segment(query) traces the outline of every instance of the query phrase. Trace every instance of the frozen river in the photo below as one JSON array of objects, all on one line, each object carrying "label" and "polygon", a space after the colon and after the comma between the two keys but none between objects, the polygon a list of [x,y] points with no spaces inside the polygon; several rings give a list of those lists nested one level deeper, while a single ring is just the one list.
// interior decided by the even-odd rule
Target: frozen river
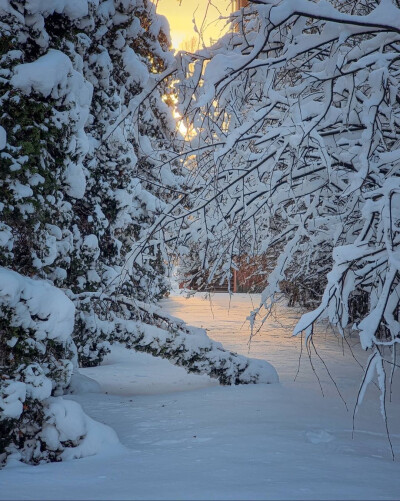
[{"label": "frozen river", "polygon": [[329,388],[332,384],[327,369],[338,384],[344,389],[357,391],[363,368],[358,364],[364,365],[367,355],[362,351],[356,334],[346,340],[337,335],[327,324],[319,324],[315,330],[314,343],[316,350],[312,349],[310,362],[309,355],[303,345],[301,338],[292,336],[293,329],[301,314],[301,310],[297,308],[290,308],[283,304],[278,304],[271,315],[261,327],[259,321],[255,328],[256,333],[249,344],[251,329],[247,318],[252,310],[259,305],[260,295],[218,293],[211,295],[197,293],[191,297],[175,294],[162,302],[163,308],[173,315],[183,319],[189,324],[205,328],[211,338],[222,343],[226,349],[251,357],[265,359],[272,363],[278,371],[281,382],[290,383],[298,373],[296,382],[300,385],[310,384],[319,386],[317,376],[321,381],[322,385]]}]

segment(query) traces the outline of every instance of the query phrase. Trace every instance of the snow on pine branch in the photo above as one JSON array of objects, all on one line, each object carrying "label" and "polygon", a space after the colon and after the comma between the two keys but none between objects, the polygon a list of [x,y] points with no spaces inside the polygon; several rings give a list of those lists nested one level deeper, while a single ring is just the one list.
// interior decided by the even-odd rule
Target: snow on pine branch
[{"label": "snow on pine branch", "polygon": [[[155,305],[142,302],[119,294],[109,297],[104,294],[87,294],[93,309],[80,315],[94,339],[105,334],[110,341],[118,341],[133,349],[166,359],[175,365],[183,367],[189,372],[208,375],[217,379],[221,384],[228,385],[264,383],[277,383],[279,379],[274,367],[266,361],[250,358],[225,350],[221,344],[210,339],[207,335],[205,330],[187,325],[183,321],[169,315]],[[109,309],[107,318],[100,318],[96,312],[97,303],[106,303]]]}]

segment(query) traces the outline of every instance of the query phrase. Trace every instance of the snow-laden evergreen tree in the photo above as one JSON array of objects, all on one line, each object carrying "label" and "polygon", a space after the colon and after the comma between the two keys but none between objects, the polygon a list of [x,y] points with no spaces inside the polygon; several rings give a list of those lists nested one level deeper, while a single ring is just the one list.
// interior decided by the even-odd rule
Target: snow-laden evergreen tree
[{"label": "snow-laden evergreen tree", "polygon": [[[358,332],[362,347],[371,351],[364,382],[370,382],[375,371],[382,391],[382,409],[385,404],[385,368],[391,371],[396,367],[396,347],[399,342],[400,234],[400,93],[400,6],[398,0],[334,0],[330,1],[286,0],[250,0],[249,7],[234,14],[232,30],[213,46],[193,54],[181,52],[178,71],[181,114],[196,131],[182,156],[194,167],[190,180],[191,195],[160,222],[160,227],[173,226],[180,230],[182,251],[187,253],[193,239],[203,251],[200,261],[207,267],[214,267],[208,278],[223,273],[230,278],[232,257],[240,253],[243,238],[256,254],[272,252],[277,258],[262,297],[262,305],[254,313],[268,312],[283,289],[293,298],[316,308],[302,318],[294,334],[304,333],[310,348],[314,322],[325,317],[345,336],[347,329]],[[359,401],[366,390],[363,384]]]},{"label": "snow-laden evergreen tree", "polygon": [[[127,262],[132,243],[141,237],[157,214],[165,207],[169,186],[179,187],[183,179],[172,170],[161,170],[156,166],[163,149],[171,149],[171,140],[176,128],[170,112],[161,97],[168,84],[161,85],[146,99],[148,93],[158,83],[159,73],[168,72],[174,62],[165,33],[161,30],[163,19],[155,16],[155,7],[152,3],[130,2],[119,4],[103,3],[93,10],[93,32],[87,30],[79,36],[72,57],[81,64],[83,76],[93,85],[93,96],[91,108],[92,119],[86,128],[90,135],[90,143],[82,166],[87,178],[84,195],[77,198],[74,208],[81,215],[76,234],[77,257],[79,264],[69,278],[71,289],[80,296],[80,312],[75,333],[81,362],[86,365],[97,364],[108,349],[108,342],[120,337],[113,324],[114,313],[118,316],[118,307],[115,302],[105,306],[115,291],[142,301],[153,301],[163,296],[167,290],[164,261],[157,242],[147,256],[142,256],[140,264],[124,267]],[[101,34],[96,32],[102,26]],[[127,312],[121,312],[123,319]]]},{"label": "snow-laden evergreen tree", "polygon": [[0,345],[1,367],[0,396],[0,463],[12,454],[29,463],[95,454],[104,443],[117,443],[113,430],[91,420],[74,402],[62,398],[62,394],[77,386],[78,366],[99,364],[112,342],[119,341],[132,348],[168,358],[194,372],[205,372],[228,384],[277,381],[276,373],[269,364],[229,353],[208,338],[203,330],[191,328],[164,313],[153,303],[166,292],[164,247],[155,236],[141,253],[132,253],[132,245],[152,233],[154,221],[180,197],[185,183],[181,163],[165,162],[174,150],[175,122],[163,98],[176,63],[168,49],[168,30],[164,19],[156,15],[154,4],[145,0],[60,0],[49,2],[3,0],[0,4],[0,302],[1,312]]},{"label": "snow-laden evergreen tree", "polygon": [[[89,138],[83,129],[89,117],[93,88],[63,50],[60,36],[45,28],[45,19],[63,17],[69,33],[73,36],[76,19],[87,14],[87,5],[76,3],[70,10],[67,4],[49,5],[47,10],[33,2],[3,2],[0,7],[1,37],[1,154],[1,261],[0,283],[1,323],[1,392],[0,409],[1,443],[0,454],[2,462],[11,453],[29,463],[95,453],[98,446],[90,435],[101,427],[105,442],[118,442],[113,430],[92,422],[77,405],[59,397],[69,385],[74,368],[77,364],[76,347],[72,339],[75,311],[74,303],[55,285],[67,284],[69,270],[79,262],[79,256],[75,254],[79,217],[74,208],[74,197],[83,196],[85,178],[81,167]],[[72,192],[75,186],[80,186],[80,192]]]}]

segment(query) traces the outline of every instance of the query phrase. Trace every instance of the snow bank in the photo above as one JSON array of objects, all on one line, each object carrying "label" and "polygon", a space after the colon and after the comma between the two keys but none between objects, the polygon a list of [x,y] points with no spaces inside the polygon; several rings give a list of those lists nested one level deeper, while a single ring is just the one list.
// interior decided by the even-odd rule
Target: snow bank
[{"label": "snow bank", "polygon": [[76,369],[72,375],[68,389],[69,393],[73,394],[94,393],[99,393],[101,390],[99,383],[93,379],[82,374]]}]

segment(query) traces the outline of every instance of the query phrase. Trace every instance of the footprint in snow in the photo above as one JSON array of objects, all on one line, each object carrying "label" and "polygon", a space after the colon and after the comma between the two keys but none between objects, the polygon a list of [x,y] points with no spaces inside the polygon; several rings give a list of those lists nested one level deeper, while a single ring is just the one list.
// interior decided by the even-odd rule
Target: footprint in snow
[{"label": "footprint in snow", "polygon": [[310,431],[306,432],[306,436],[307,440],[313,444],[326,443],[330,442],[334,440],[334,436],[326,431],[324,430],[319,430],[315,431]]}]

